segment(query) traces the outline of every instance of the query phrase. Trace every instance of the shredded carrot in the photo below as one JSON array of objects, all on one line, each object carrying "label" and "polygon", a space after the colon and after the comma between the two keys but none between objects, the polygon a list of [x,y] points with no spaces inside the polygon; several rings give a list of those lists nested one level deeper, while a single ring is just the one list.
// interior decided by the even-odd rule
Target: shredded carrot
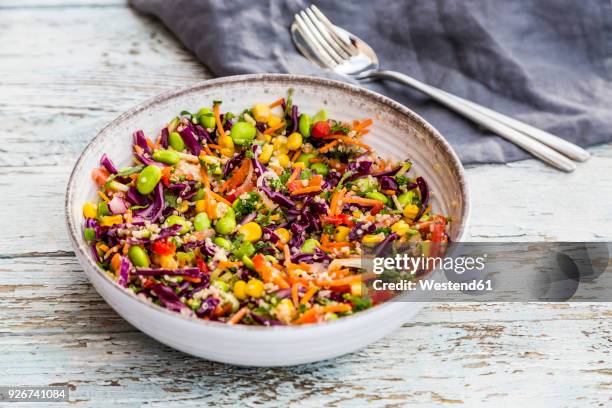
[{"label": "shredded carrot", "polygon": [[318,307],[314,307],[304,313],[294,322],[297,324],[317,323],[318,319],[320,311]]},{"label": "shredded carrot", "polygon": [[249,311],[249,309],[245,306],[235,313],[227,322],[229,324],[236,324],[240,322],[245,316]]},{"label": "shredded carrot", "polygon": [[300,302],[302,304],[307,304],[314,295],[319,289],[318,287],[314,286],[310,286],[309,288],[302,298]]},{"label": "shredded carrot", "polygon": [[215,103],[214,105],[214,109],[213,109],[215,120],[217,127],[217,132],[219,133],[220,137],[224,137],[226,136],[220,117],[220,103]]},{"label": "shredded carrot", "polygon": [[318,286],[327,287],[333,287],[350,285],[353,283],[361,281],[362,275],[352,275],[347,277],[331,280],[317,280],[316,282]]},{"label": "shredded carrot", "polygon": [[349,304],[345,303],[341,303],[341,304],[326,306],[321,309],[321,314],[330,313],[343,312],[347,312],[352,310],[352,306]]},{"label": "shredded carrot", "polygon": [[357,125],[353,127],[353,130],[357,131],[361,131],[361,130],[366,128],[372,124],[373,122],[374,121],[370,118],[368,119],[367,119]]},{"label": "shredded carrot", "polygon": [[126,243],[123,247],[122,252],[123,255],[127,255],[129,250],[129,247],[131,247],[127,244]]},{"label": "shredded carrot", "polygon": [[272,277],[272,282],[278,286],[282,289],[286,289],[290,287],[290,286],[284,278],[280,276],[277,275]]},{"label": "shredded carrot", "polygon": [[323,158],[312,158],[308,160],[310,164],[311,163],[318,163],[323,162],[326,160]]},{"label": "shredded carrot", "polygon": [[111,268],[115,271],[118,271],[120,267],[121,261],[121,256],[119,253],[115,253],[111,259],[110,266],[111,264]]},{"label": "shredded carrot", "polygon": [[218,201],[223,203],[231,207],[233,205],[228,200],[216,193],[212,191],[210,193],[214,199],[215,198]]},{"label": "shredded carrot", "polygon": [[223,192],[231,190],[241,185],[246,179],[250,171],[251,165],[251,161],[245,158],[242,162],[239,168],[233,171],[232,176],[226,181],[223,184],[220,188],[220,191]]},{"label": "shredded carrot", "polygon": [[328,244],[329,240],[329,235],[325,233],[324,232],[321,236],[321,242],[322,246],[326,246]]},{"label": "shredded carrot", "polygon": [[326,152],[338,144],[340,142],[337,140],[333,140],[333,141],[319,148],[319,153],[324,153]]},{"label": "shredded carrot", "polygon": [[343,247],[350,246],[350,243],[348,242],[329,242],[324,245],[322,244],[323,247],[328,248],[339,248]]},{"label": "shredded carrot", "polygon": [[355,145],[364,149],[368,151],[372,151],[372,147],[364,143],[355,140],[347,136],[338,136],[337,138],[344,143],[349,144]]},{"label": "shredded carrot", "polygon": [[243,262],[237,261],[232,262],[228,261],[221,261],[218,263],[218,267],[221,269],[227,269],[233,267],[241,266]]},{"label": "shredded carrot", "polygon": [[381,201],[373,199],[369,199],[356,196],[346,197],[345,202],[348,203],[358,204],[366,206],[379,206],[383,203]]},{"label": "shredded carrot", "polygon": [[362,136],[367,134],[371,131],[369,129],[365,129],[363,130],[362,130],[358,133],[360,133],[359,136]]},{"label": "shredded carrot", "polygon": [[300,283],[297,282],[293,284],[291,290],[291,295],[293,303],[295,307],[298,307],[299,301],[299,295],[298,291],[299,289]]},{"label": "shredded carrot", "polygon": [[342,206],[340,205],[340,201],[342,201],[346,191],[345,187],[339,191],[335,193],[332,197],[330,205],[329,215],[338,215],[342,210]]},{"label": "shredded carrot", "polygon": [[382,190],[383,193],[387,195],[393,195],[397,192],[394,190]]},{"label": "shredded carrot", "polygon": [[349,275],[351,271],[347,268],[342,268],[344,269],[339,269],[333,272],[333,274],[335,278],[336,279],[345,277]]},{"label": "shredded carrot", "polygon": [[203,148],[206,154],[210,156],[214,156],[214,155],[210,149],[209,148],[207,144],[205,144],[204,143]]},{"label": "shredded carrot", "polygon": [[296,180],[299,176],[301,172],[302,168],[302,166],[296,166],[293,171],[291,175],[287,181],[287,184],[291,183]]},{"label": "shredded carrot", "polygon": [[108,202],[111,200],[101,191],[98,191],[98,194],[103,201]]},{"label": "shredded carrot", "polygon": [[215,149],[215,150],[219,150],[222,148],[219,145],[210,143],[208,145],[209,147]]},{"label": "shredded carrot", "polygon": [[153,143],[149,138],[145,138],[147,144],[151,149],[155,149],[153,148],[155,147]]},{"label": "shredded carrot", "polygon": [[292,191],[291,190],[291,195],[296,195],[303,194],[320,191],[321,190],[321,186],[308,186],[310,187],[305,187],[296,189]]},{"label": "shredded carrot", "polygon": [[280,123],[274,126],[270,127],[264,131],[264,134],[271,134],[275,132],[277,130],[285,126],[285,122],[283,122],[281,121]]},{"label": "shredded carrot", "polygon": [[290,249],[288,245],[284,245],[283,248],[283,250],[285,258],[284,263],[285,263],[285,267],[289,269],[292,264],[291,259]]},{"label": "shredded carrot", "polygon": [[201,282],[201,278],[199,277],[183,276],[183,280],[193,283],[199,283]]},{"label": "shredded carrot", "polygon": [[293,162],[297,161],[301,154],[301,149],[297,149],[293,155],[292,154],[291,161]]},{"label": "shredded carrot", "polygon": [[274,108],[278,106],[281,106],[285,100],[284,98],[281,98],[277,100],[270,104],[269,103],[269,108]]},{"label": "shredded carrot", "polygon": [[317,175],[312,177],[309,183],[309,186],[321,186],[321,185],[323,181],[323,176],[319,175]]}]

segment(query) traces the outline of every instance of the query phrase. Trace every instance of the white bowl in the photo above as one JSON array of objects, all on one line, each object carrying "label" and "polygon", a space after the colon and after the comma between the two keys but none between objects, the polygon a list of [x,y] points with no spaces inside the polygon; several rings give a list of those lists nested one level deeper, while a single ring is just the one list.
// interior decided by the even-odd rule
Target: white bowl
[{"label": "white bowl", "polygon": [[131,163],[132,132],[142,128],[147,135],[156,134],[168,120],[182,110],[195,111],[215,100],[223,100],[223,109],[238,112],[258,102],[272,101],[286,95],[289,88],[295,89],[294,100],[302,112],[315,112],[324,107],[331,117],[342,120],[375,118],[366,141],[384,157],[411,158],[416,174],[424,176],[430,187],[434,209],[453,218],[449,234],[455,242],[463,234],[469,211],[468,194],[462,167],[457,157],[443,137],[429,124],[409,109],[379,94],[349,84],[314,77],[274,74],[261,74],[229,77],[206,81],[189,88],[166,93],[130,110],[105,127],[89,144],[79,158],[70,177],[66,198],[67,225],[77,257],[95,288],[114,310],[134,326],[161,342],[179,350],[214,361],[249,366],[284,366],[323,360],[354,351],[381,338],[411,319],[422,307],[423,303],[389,302],[345,318],[319,324],[291,327],[260,327],[226,324],[185,317],[140,299],[108,278],[95,263],[83,236],[83,221],[81,209],[84,202],[95,200],[96,188],[89,175],[98,164],[100,156],[106,152],[119,167]]}]

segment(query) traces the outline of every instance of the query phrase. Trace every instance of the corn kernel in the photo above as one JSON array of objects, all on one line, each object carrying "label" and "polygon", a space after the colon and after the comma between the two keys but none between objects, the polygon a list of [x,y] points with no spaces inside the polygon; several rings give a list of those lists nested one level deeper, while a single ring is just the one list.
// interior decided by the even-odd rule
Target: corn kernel
[{"label": "corn kernel", "polygon": [[206,201],[204,200],[197,200],[195,203],[195,209],[196,213],[201,213],[206,211]]},{"label": "corn kernel", "polygon": [[255,242],[262,238],[262,228],[255,222],[249,222],[239,228],[238,233],[244,235],[244,239],[251,242]]},{"label": "corn kernel", "polygon": [[270,127],[274,127],[281,123],[282,119],[280,117],[273,114],[271,114],[267,122],[267,125]]},{"label": "corn kernel", "polygon": [[262,147],[262,151],[258,158],[258,160],[262,163],[267,163],[270,159],[273,152],[273,147],[271,144],[267,143]]},{"label": "corn kernel", "polygon": [[290,150],[295,150],[299,149],[302,145],[302,135],[297,132],[293,132],[287,139],[287,148]]},{"label": "corn kernel", "polygon": [[411,228],[410,227],[405,221],[401,220],[391,226],[391,230],[401,236],[405,236]]},{"label": "corn kernel", "polygon": [[286,149],[287,139],[287,137],[281,135],[281,136],[274,137],[272,140],[273,144],[274,150],[280,150],[284,148]]},{"label": "corn kernel", "polygon": [[376,235],[370,234],[366,235],[362,238],[362,242],[365,243],[379,243],[383,241],[384,239],[384,235],[385,234],[381,233]]},{"label": "corn kernel", "polygon": [[244,300],[248,297],[247,296],[245,289],[246,289],[247,283],[241,280],[239,280],[234,284],[233,291],[234,295],[240,300]]},{"label": "corn kernel", "polygon": [[336,242],[347,242],[348,240],[348,236],[351,230],[351,229],[345,226],[338,226],[336,229],[336,233],[334,238]]},{"label": "corn kernel", "polygon": [[289,165],[290,159],[287,154],[280,154],[279,156],[278,154],[278,159],[279,165],[283,167],[283,168],[288,166]]},{"label": "corn kernel", "polygon": [[405,207],[403,211],[403,215],[407,218],[411,220],[415,218],[419,211],[419,207],[413,204],[410,204]]},{"label": "corn kernel", "polygon": [[164,269],[169,269],[173,270],[178,268],[178,263],[174,257],[174,255],[156,255],[154,259],[156,263],[157,263]]},{"label": "corn kernel", "polygon": [[256,121],[267,123],[270,118],[271,112],[269,106],[265,104],[257,104],[253,106],[252,112],[253,116]]},{"label": "corn kernel", "polygon": [[181,213],[185,213],[189,208],[189,202],[185,200],[183,200],[180,204],[178,210]]},{"label": "corn kernel", "polygon": [[356,296],[362,296],[363,290],[363,286],[361,282],[355,282],[350,285],[351,295]]},{"label": "corn kernel", "polygon": [[101,219],[100,225],[103,226],[111,226],[115,224],[119,224],[123,222],[123,219],[121,215],[116,215],[114,216],[103,216]]},{"label": "corn kernel", "polygon": [[96,206],[90,202],[86,202],[83,206],[83,213],[84,217],[89,218],[95,218],[97,217],[97,213]]},{"label": "corn kernel", "polygon": [[259,298],[263,296],[264,292],[265,289],[264,284],[261,280],[257,279],[250,279],[246,285],[245,290],[246,295],[251,296],[249,297]]},{"label": "corn kernel", "polygon": [[234,155],[235,151],[235,149],[231,148],[221,148],[220,151],[221,154],[226,157],[231,157]]},{"label": "corn kernel", "polygon": [[226,135],[227,136],[221,137],[219,139],[219,146],[221,147],[220,151],[224,156],[229,157],[233,156],[234,152],[235,152],[235,148],[233,140],[231,137]]},{"label": "corn kernel", "polygon": [[283,228],[279,228],[274,231],[279,238],[282,243],[284,244],[288,243],[291,238],[291,234],[287,229]]}]

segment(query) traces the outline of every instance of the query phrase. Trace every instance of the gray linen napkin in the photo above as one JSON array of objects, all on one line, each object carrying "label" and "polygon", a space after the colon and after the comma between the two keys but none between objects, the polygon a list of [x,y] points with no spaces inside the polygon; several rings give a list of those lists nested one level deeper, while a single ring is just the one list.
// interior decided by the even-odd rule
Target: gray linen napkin
[{"label": "gray linen napkin", "polygon": [[[452,0],[424,1],[420,0],[334,1],[313,1],[336,24],[346,28],[365,40],[375,49],[384,68],[404,72],[420,80],[512,116],[584,146],[612,141],[612,3],[608,0]],[[285,72],[337,77],[311,64],[294,49],[288,30],[295,12],[309,5],[309,1],[299,0],[278,1],[272,0],[131,0],[131,4],[140,11],[156,16],[217,76],[267,72]],[[477,127],[415,91],[391,82],[377,82],[364,85],[401,102],[428,120],[449,140],[464,163],[503,162],[525,158],[529,155],[517,147]]]}]

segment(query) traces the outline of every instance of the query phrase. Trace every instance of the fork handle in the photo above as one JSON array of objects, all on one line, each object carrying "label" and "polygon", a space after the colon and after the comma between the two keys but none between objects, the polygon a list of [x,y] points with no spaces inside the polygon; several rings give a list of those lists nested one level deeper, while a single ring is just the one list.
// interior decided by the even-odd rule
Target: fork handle
[{"label": "fork handle", "polygon": [[[549,164],[564,171],[570,172],[577,168],[575,164],[566,157],[542,143],[542,134],[520,133],[525,131],[530,132],[530,126],[476,104],[452,95],[434,87],[425,84],[413,78],[399,72],[383,70],[368,74],[366,78],[375,78],[390,79],[417,89],[442,104],[482,126],[517,145]],[[585,157],[573,148],[582,149],[543,131],[536,129],[540,132],[549,135],[544,140],[570,156]],[[510,126],[509,123],[519,123],[524,126],[520,131]],[[490,116],[487,112],[495,112],[495,117]],[[568,149],[567,145],[571,145],[573,149]],[[588,152],[584,151],[587,159]],[[502,116],[504,121],[499,121]]]}]

